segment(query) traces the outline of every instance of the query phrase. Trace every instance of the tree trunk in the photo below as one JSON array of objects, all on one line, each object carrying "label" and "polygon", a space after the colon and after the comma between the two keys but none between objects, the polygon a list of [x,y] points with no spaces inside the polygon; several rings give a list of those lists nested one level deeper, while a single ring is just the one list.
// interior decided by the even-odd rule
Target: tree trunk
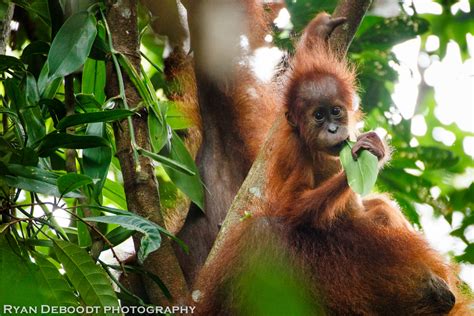
[{"label": "tree trunk", "polygon": [[[160,204],[158,186],[153,165],[147,157],[139,157],[139,167],[137,168],[133,155],[129,126],[126,119],[120,123],[115,125],[114,129],[117,153],[121,166],[127,203],[129,211],[136,213],[164,227],[164,222],[160,210]],[[165,298],[160,288],[149,277],[143,280],[146,287],[146,291],[151,303],[159,305],[184,304],[188,296],[188,290],[169,238],[163,238],[161,247],[158,251],[151,254],[143,263],[143,267],[160,278],[168,288],[174,299],[170,301]],[[132,0],[108,1],[107,19],[112,37],[114,49],[127,57],[138,72],[140,63],[139,40],[137,21],[137,0]],[[132,120],[137,145],[142,148],[150,150],[150,145],[148,137],[147,114],[144,110],[139,115],[135,115]],[[117,96],[120,92],[116,73],[112,62],[108,62],[108,74],[107,97]],[[124,75],[125,90],[129,106],[132,108],[138,105],[140,98],[137,91],[128,77]]]}]

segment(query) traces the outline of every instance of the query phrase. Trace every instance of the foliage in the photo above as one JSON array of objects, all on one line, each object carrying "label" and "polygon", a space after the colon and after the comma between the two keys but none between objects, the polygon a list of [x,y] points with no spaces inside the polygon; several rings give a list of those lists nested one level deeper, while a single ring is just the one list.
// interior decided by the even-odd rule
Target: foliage
[{"label": "foliage", "polygon": [[[141,156],[154,159],[157,171],[175,191],[189,196],[199,207],[203,208],[203,188],[194,162],[183,143],[168,122],[168,108],[174,126],[189,126],[172,102],[158,95],[145,70],[136,71],[126,57],[116,52],[112,46],[103,12],[103,4],[97,3],[64,17],[59,1],[31,1],[14,1],[25,15],[11,47],[16,49],[11,56],[0,55],[0,113],[2,120],[0,138],[0,192],[2,221],[0,232],[0,263],[2,267],[1,302],[23,306],[36,306],[46,302],[56,305],[118,306],[118,299],[111,281],[118,282],[108,270],[118,268],[96,259],[100,253],[121,243],[137,231],[142,237],[138,257],[141,262],[161,246],[162,236],[173,239],[186,249],[183,243],[163,228],[148,220],[126,210],[125,196],[122,186],[120,165],[115,157],[116,151],[112,127],[115,122],[125,120],[131,125],[133,116],[147,113],[150,132],[151,150],[140,149],[133,141],[130,145],[136,159]],[[106,61],[115,61],[115,66],[131,78],[143,101],[137,108],[129,109],[123,89],[119,95],[106,100]],[[119,270],[142,274],[157,283],[169,298],[167,288],[154,274],[119,265]],[[49,31],[38,36],[23,29],[29,19]],[[145,303],[123,289],[120,298],[126,293],[138,304]],[[173,203],[177,195],[169,197],[161,203]],[[64,276],[58,272],[61,267],[65,270]],[[105,242],[97,244],[97,237]],[[122,78],[118,77],[119,83],[123,86]]]}]

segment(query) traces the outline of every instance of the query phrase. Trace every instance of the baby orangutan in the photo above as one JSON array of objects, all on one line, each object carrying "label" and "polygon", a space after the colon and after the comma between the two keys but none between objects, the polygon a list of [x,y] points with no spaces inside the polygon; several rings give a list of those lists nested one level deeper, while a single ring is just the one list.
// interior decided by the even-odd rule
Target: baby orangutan
[{"label": "baby orangutan", "polygon": [[[344,315],[464,315],[470,314],[467,304],[457,290],[457,279],[452,269],[439,254],[432,250],[425,239],[409,225],[394,202],[382,195],[363,200],[350,189],[338,156],[346,140],[357,135],[355,125],[360,118],[356,101],[355,73],[344,61],[339,59],[331,52],[326,41],[333,29],[344,21],[321,13],[307,26],[297,47],[283,105],[286,116],[275,133],[267,170],[266,198],[268,203],[260,212],[233,227],[211,263],[203,269],[197,287],[204,295],[197,308],[200,315],[233,315],[252,314],[247,308],[248,295],[240,281],[251,270],[256,258],[269,264],[283,263],[289,272],[304,283],[301,298],[315,308],[313,314]],[[355,159],[362,150],[368,150],[378,157],[381,166],[388,158],[389,150],[374,132],[359,135],[352,151]]]}]

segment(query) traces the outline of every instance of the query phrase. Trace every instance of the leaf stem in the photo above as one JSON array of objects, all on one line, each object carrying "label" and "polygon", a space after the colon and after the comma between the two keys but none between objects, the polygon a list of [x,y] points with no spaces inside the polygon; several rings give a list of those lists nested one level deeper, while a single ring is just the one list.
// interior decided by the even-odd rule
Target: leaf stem
[{"label": "leaf stem", "polygon": [[[105,16],[102,9],[100,11],[107,33],[107,37],[111,52],[111,55],[113,62],[117,74],[118,86],[119,84],[120,98],[122,99],[123,105],[125,109],[129,110],[128,102],[126,97],[125,90],[122,73],[119,63],[117,59],[116,54],[120,54],[113,48],[112,38],[108,24]],[[132,118],[129,116],[127,120],[129,126],[129,130],[132,148],[135,170],[140,173],[141,167],[139,161],[139,155],[137,150],[137,146],[134,128]]]}]

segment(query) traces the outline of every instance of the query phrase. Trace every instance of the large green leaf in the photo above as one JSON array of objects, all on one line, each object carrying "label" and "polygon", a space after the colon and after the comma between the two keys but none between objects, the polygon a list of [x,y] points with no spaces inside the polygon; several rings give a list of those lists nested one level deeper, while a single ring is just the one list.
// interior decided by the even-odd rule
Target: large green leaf
[{"label": "large green leaf", "polygon": [[[79,293],[81,298],[87,306],[114,307],[119,307],[118,301],[111,283],[106,274],[100,267],[96,265],[88,253],[76,245],[71,243],[59,240],[54,240],[54,247],[56,256],[63,266],[67,276],[74,287]],[[102,311],[96,315],[114,315],[111,313],[105,313]]]},{"label": "large green leaf", "polygon": [[92,178],[86,175],[73,173],[68,173],[58,178],[57,183],[58,188],[61,194],[64,195],[68,193],[78,189],[84,186],[93,182]]},{"label": "large green leaf", "polygon": [[367,150],[362,150],[356,160],[353,159],[351,151],[352,145],[347,143],[341,151],[340,156],[341,162],[347,177],[349,186],[357,193],[361,194],[363,196],[370,193],[377,179],[378,171],[378,158]]},{"label": "large green leaf", "polygon": [[64,117],[56,126],[57,129],[64,129],[68,127],[82,124],[98,122],[110,122],[123,119],[134,114],[134,112],[129,110],[119,109],[109,110],[98,112],[87,113],[75,114]]},{"label": "large green leaf", "polygon": [[86,12],[80,12],[71,16],[63,25],[52,42],[50,51],[48,55],[47,62],[49,70],[49,76],[50,80],[68,75],[79,68],[86,60],[89,54],[97,32],[96,25],[96,20],[93,14]]},{"label": "large green leaf", "polygon": [[68,283],[60,273],[54,264],[47,259],[37,253],[36,255],[32,255],[39,270],[37,274],[37,279],[42,286],[46,288],[46,294],[47,296],[45,301],[48,305],[57,306],[77,306],[78,302],[73,290]]},{"label": "large green leaf", "polygon": [[102,137],[94,136],[83,136],[75,135],[64,133],[50,133],[43,138],[39,144],[37,149],[40,157],[44,157],[49,155],[57,149],[59,148],[78,149],[99,147],[103,146],[106,147],[110,147],[110,143]]},{"label": "large green leaf", "polygon": [[144,235],[141,239],[140,248],[138,254],[138,260],[142,263],[148,256],[151,253],[159,248],[161,244],[161,239],[160,230],[156,224],[146,219],[130,213],[131,215],[102,216],[98,217],[88,217],[83,220],[89,221],[120,225],[121,227],[140,232]]},{"label": "large green leaf", "polygon": [[38,306],[49,303],[46,299],[49,296],[47,287],[42,284],[35,276],[40,272],[38,266],[34,265],[28,257],[18,246],[13,238],[4,233],[0,235],[0,306],[2,306],[2,315],[3,313],[3,306],[7,305],[26,306]]},{"label": "large green leaf", "polygon": [[[150,223],[159,231],[163,234],[167,236],[178,243],[182,248],[185,252],[188,252],[188,248],[186,244],[185,244],[178,238],[162,227],[154,223],[149,221],[138,215],[134,213],[120,209],[113,208],[109,207],[99,206],[90,205],[89,207],[95,209],[96,209],[121,216],[130,217],[128,218],[132,217],[136,218],[140,220],[144,220]],[[126,227],[121,224],[118,224],[124,227]]]},{"label": "large green leaf", "polygon": [[177,134],[173,130],[173,135],[171,141],[171,151],[168,157],[186,166],[190,170],[196,174],[192,176],[185,174],[172,168],[165,166],[163,166],[166,172],[177,187],[183,192],[202,210],[204,209],[204,191],[202,183],[200,179],[198,170],[193,159],[187,150],[184,144]]}]

